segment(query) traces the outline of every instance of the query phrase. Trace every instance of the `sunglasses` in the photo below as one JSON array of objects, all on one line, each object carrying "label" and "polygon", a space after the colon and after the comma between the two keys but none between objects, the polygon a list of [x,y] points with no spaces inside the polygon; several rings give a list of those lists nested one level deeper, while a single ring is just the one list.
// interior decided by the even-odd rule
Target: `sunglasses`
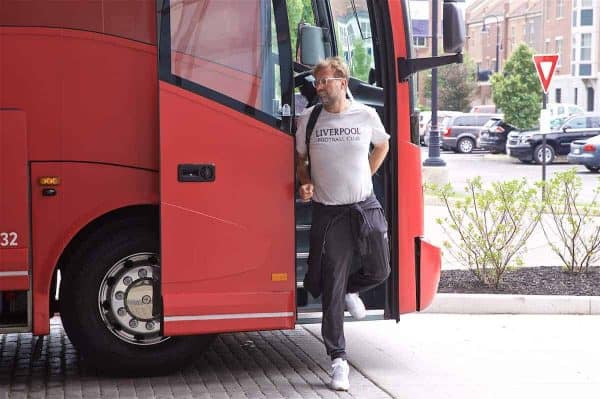
[{"label": "sunglasses", "polygon": [[326,85],[329,81],[336,80],[344,80],[344,78],[336,77],[329,77],[327,78],[316,79],[311,82],[315,88],[319,86],[320,85]]}]

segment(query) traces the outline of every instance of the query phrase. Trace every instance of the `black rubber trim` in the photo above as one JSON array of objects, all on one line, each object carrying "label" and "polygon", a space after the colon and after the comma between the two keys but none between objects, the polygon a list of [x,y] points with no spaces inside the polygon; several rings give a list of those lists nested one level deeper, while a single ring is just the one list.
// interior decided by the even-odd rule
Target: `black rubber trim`
[{"label": "black rubber trim", "polygon": [[157,45],[151,42],[147,42],[139,40],[129,37],[109,33],[86,29],[53,26],[37,25],[14,25],[0,24],[0,27],[21,28],[33,28],[56,29],[75,31],[78,31],[92,33],[118,38],[154,47]]},{"label": "black rubber trim", "polygon": [[421,310],[421,276],[420,272],[421,258],[421,237],[415,237],[414,245],[415,247],[415,281],[416,303],[416,310],[419,311]]},{"label": "black rubber trim", "polygon": [[122,167],[132,169],[154,172],[158,173],[158,169],[153,169],[147,168],[128,165],[114,163],[95,161],[90,161],[68,160],[35,160],[30,162],[31,164],[38,163],[69,163],[90,164],[94,164],[108,166]]}]

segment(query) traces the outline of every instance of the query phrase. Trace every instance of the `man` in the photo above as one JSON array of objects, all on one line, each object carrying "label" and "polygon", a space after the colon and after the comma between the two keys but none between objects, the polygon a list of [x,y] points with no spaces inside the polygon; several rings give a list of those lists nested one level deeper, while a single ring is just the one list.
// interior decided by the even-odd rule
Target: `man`
[{"label": "man", "polygon": [[[298,155],[297,171],[300,181],[299,196],[304,201],[313,200],[313,220],[310,239],[309,269],[304,282],[305,287],[315,298],[322,294],[323,319],[322,333],[327,352],[333,362],[331,388],[338,390],[349,390],[349,367],[347,363],[343,328],[344,304],[355,319],[364,318],[366,312],[365,307],[358,294],[383,282],[389,274],[389,246],[387,238],[387,225],[381,206],[373,194],[372,176],[382,164],[389,148],[389,138],[375,110],[346,98],[349,74],[347,65],[338,56],[324,60],[314,68],[315,85],[322,107],[310,120],[315,107],[311,107],[299,116],[296,138],[296,148]],[[351,269],[355,261],[360,264],[358,270]],[[370,143],[375,147],[370,154]],[[307,147],[307,129],[310,140]]]}]

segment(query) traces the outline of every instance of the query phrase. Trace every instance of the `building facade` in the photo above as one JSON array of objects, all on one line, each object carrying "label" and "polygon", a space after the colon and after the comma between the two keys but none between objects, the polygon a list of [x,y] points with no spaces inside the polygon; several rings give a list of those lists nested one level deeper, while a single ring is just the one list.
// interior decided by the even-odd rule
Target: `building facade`
[{"label": "building facade", "polygon": [[491,86],[484,79],[496,70],[496,53],[499,54],[498,70],[502,72],[502,66],[520,43],[527,43],[536,54],[559,54],[559,59],[548,94],[548,101],[575,104],[588,111],[600,111],[600,93],[598,93],[598,81],[600,75],[600,0],[474,0],[467,9],[465,17],[468,37],[466,51],[474,60],[478,68],[480,81],[478,92],[473,104],[491,104]]}]

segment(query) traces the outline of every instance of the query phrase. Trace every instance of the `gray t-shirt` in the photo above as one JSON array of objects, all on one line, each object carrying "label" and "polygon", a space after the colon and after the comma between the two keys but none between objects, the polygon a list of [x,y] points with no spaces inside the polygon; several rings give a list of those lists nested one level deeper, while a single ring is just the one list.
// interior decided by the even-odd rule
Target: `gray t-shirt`
[{"label": "gray t-shirt", "polygon": [[[390,136],[386,132],[376,111],[372,108],[353,101],[343,113],[330,113],[323,109],[316,123],[311,136],[310,146],[311,178],[314,185],[314,191],[313,200],[326,205],[335,205],[350,204],[362,201],[373,193],[370,167],[368,159],[370,143],[378,144],[388,140]],[[310,107],[297,118],[296,149],[300,155],[306,155],[306,127],[311,112],[314,107]]]}]

